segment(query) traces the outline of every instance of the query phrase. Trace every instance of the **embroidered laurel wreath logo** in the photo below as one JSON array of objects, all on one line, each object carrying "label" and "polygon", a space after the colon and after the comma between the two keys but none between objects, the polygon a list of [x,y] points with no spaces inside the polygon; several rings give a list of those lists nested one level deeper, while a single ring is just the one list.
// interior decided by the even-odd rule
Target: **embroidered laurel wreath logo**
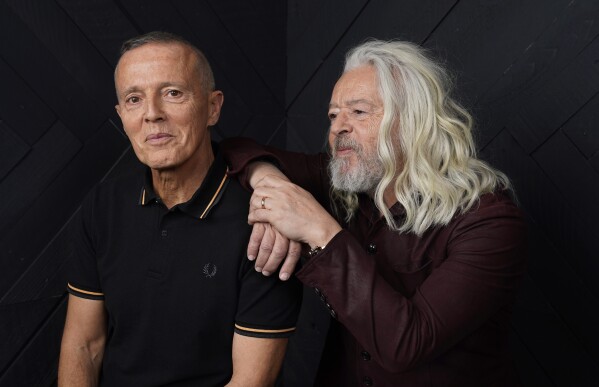
[{"label": "embroidered laurel wreath logo", "polygon": [[205,277],[210,278],[214,277],[216,274],[217,270],[217,266],[211,263],[208,263],[203,266],[203,272],[205,276]]}]

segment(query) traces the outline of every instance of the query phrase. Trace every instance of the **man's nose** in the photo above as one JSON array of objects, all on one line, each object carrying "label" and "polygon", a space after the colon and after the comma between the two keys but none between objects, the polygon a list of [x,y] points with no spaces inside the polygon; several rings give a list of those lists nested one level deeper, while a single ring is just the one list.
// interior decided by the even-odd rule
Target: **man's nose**
[{"label": "man's nose", "polygon": [[154,122],[163,120],[165,117],[161,98],[157,96],[146,99],[146,110],[144,120],[148,122]]},{"label": "man's nose", "polygon": [[331,133],[337,136],[351,132],[352,130],[351,126],[346,113],[342,111],[340,111],[332,122],[330,129]]}]

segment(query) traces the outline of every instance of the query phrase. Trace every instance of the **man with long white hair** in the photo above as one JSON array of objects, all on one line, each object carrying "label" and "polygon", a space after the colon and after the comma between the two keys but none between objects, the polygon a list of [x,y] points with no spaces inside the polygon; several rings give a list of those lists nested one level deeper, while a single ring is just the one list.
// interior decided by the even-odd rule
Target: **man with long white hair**
[{"label": "man with long white hair", "polygon": [[[270,253],[274,242],[261,239],[268,224],[289,240],[309,245],[308,258],[296,275],[306,286],[313,287],[334,319],[315,385],[370,386],[513,386],[518,384],[509,353],[509,324],[515,292],[525,271],[526,233],[522,215],[510,198],[511,187],[507,177],[476,157],[471,115],[451,97],[451,82],[444,69],[419,46],[405,42],[370,41],[353,48],[347,55],[344,71],[334,88],[329,106],[330,131],[329,136],[330,154],[304,155],[261,146],[244,139],[229,140],[225,152],[235,173],[245,174],[246,183],[253,188],[248,220],[256,225],[247,255],[258,258],[256,268],[270,274],[283,257]],[[295,265],[295,255],[290,253],[279,275],[286,280]]]}]

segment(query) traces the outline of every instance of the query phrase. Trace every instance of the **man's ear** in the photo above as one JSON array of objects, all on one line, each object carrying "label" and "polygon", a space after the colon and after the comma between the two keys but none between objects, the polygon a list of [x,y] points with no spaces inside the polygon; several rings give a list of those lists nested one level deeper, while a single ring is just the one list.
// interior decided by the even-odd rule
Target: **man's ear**
[{"label": "man's ear", "polygon": [[218,122],[223,102],[224,102],[224,96],[222,91],[216,90],[210,93],[208,103],[209,107],[208,126],[213,126]]},{"label": "man's ear", "polygon": [[117,113],[122,120],[120,106],[118,103],[116,106],[115,104],[115,109]]}]

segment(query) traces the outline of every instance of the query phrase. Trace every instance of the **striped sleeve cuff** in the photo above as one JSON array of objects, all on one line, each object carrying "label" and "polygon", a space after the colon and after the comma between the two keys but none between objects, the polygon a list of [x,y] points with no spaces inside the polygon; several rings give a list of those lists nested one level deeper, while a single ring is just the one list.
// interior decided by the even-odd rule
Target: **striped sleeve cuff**
[{"label": "striped sleeve cuff", "polygon": [[104,293],[96,291],[85,290],[70,283],[67,284],[67,289],[69,293],[75,296],[88,299],[97,300],[103,300],[104,298]]},{"label": "striped sleeve cuff", "polygon": [[236,323],[235,326],[235,333],[245,336],[263,338],[286,338],[291,336],[294,332],[296,328],[295,327],[279,329],[269,329],[250,327],[240,325]]}]

